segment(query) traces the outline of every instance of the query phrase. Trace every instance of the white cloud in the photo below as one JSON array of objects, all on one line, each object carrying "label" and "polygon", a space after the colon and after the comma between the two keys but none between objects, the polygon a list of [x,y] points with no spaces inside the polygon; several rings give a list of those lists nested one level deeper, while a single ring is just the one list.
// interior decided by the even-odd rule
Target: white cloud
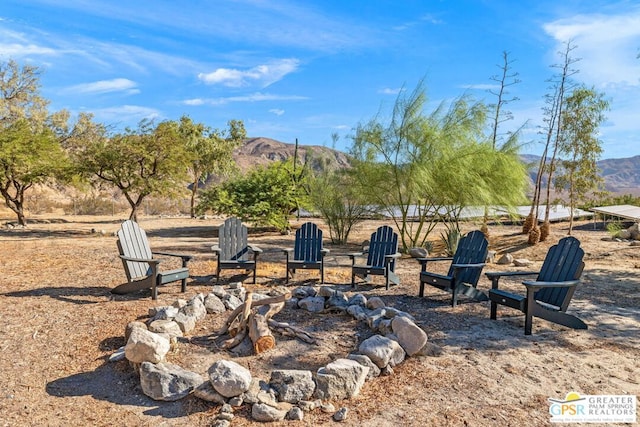
[{"label": "white cloud", "polygon": [[16,58],[17,57],[22,57],[32,55],[54,55],[58,52],[56,50],[35,44],[6,43],[0,45],[0,56],[4,56]]},{"label": "white cloud", "polygon": [[400,88],[383,88],[378,91],[378,93],[386,95],[397,95],[404,89]]},{"label": "white cloud", "polygon": [[640,109],[640,61],[637,56],[640,45],[640,7],[628,9],[618,8],[617,14],[606,15],[602,14],[579,15],[554,21],[544,25],[544,30],[557,41],[553,54],[556,63],[561,62],[561,57],[556,53],[565,49],[564,43],[570,40],[577,47],[570,55],[575,59],[581,59],[573,66],[580,71],[573,78],[588,85],[593,85],[610,100],[611,109],[605,113],[608,119],[606,124],[600,128],[604,151],[603,157],[628,157],[628,146],[637,144],[638,127],[637,113]]},{"label": "white cloud", "polygon": [[226,97],[216,98],[199,98],[182,101],[182,104],[194,106],[205,105],[223,105],[236,102],[250,102],[273,101],[299,101],[308,99],[307,97],[294,95],[276,95],[257,92],[249,95]]},{"label": "white cloud", "polygon": [[465,89],[482,90],[496,90],[500,88],[500,86],[496,84],[470,84],[468,85],[461,85],[460,87]]},{"label": "white cloud", "polygon": [[201,73],[197,75],[199,79],[208,84],[220,84],[229,87],[243,87],[253,85],[257,85],[263,88],[268,86],[280,80],[288,74],[294,72],[298,69],[299,63],[298,59],[285,59],[257,66],[247,70],[241,70],[224,68],[220,68],[210,73]]},{"label": "white cloud", "polygon": [[564,42],[571,41],[576,47],[571,56],[581,60],[575,65],[580,71],[578,78],[601,88],[623,85],[640,86],[640,62],[637,58],[637,51],[640,44],[640,7],[617,15],[605,15],[599,14],[579,15],[554,21],[543,26],[544,30],[558,42],[556,50],[564,50]]},{"label": "white cloud", "polygon": [[112,107],[97,109],[91,111],[99,121],[107,123],[114,123],[135,124],[144,119],[156,119],[162,116],[160,112],[156,109],[142,106],[130,105],[124,105],[122,106]]},{"label": "white cloud", "polygon": [[207,102],[206,101],[205,99],[197,98],[193,98],[195,99],[190,99],[182,101],[183,104],[185,105],[194,106],[198,106],[203,105]]},{"label": "white cloud", "polygon": [[136,83],[128,79],[122,78],[117,78],[110,80],[103,80],[95,82],[75,85],[65,89],[65,92],[78,92],[84,94],[97,94],[113,92],[121,92],[123,91],[129,94],[135,94],[140,92],[136,87]]},{"label": "white cloud", "polygon": [[270,109],[269,112],[274,114],[278,116],[282,116],[285,112],[285,110],[281,109]]}]

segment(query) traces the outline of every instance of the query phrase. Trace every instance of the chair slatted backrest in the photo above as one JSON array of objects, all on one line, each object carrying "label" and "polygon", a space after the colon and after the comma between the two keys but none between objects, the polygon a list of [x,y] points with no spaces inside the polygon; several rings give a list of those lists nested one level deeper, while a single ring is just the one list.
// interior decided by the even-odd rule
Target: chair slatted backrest
[{"label": "chair slatted backrest", "polygon": [[[395,254],[398,248],[398,236],[390,226],[380,226],[375,232],[371,234],[369,245],[369,250],[367,260],[368,265],[376,267],[383,267],[385,264],[385,256]],[[391,270],[393,270],[395,265],[395,261],[394,259],[390,265]]]},{"label": "chair slatted backrest", "polygon": [[[584,265],[583,258],[584,252],[580,245],[580,241],[574,237],[569,236],[561,239],[558,243],[550,248],[546,256],[538,276],[537,280],[545,282],[557,282],[575,280],[580,278]],[[575,287],[558,287],[556,288],[547,288],[538,290],[534,295],[535,300],[543,302],[560,308],[561,311],[565,311],[575,291]]]},{"label": "chair slatted backrest", "polygon": [[[480,230],[475,230],[462,237],[459,242],[455,253],[453,257],[452,264],[474,264],[485,263],[488,253],[488,242],[484,234]],[[457,274],[457,278],[460,282],[470,284],[477,284],[481,274],[481,269],[460,269]],[[453,265],[449,270],[448,275],[452,276],[454,272]]]},{"label": "chair slatted backrest", "polygon": [[247,228],[237,217],[232,217],[225,220],[223,224],[219,226],[218,236],[221,252],[220,259],[224,261],[247,261],[249,253],[248,244],[248,233]]},{"label": "chair slatted backrest", "polygon": [[294,260],[301,260],[307,262],[318,262],[321,258],[321,253],[323,246],[323,232],[313,222],[306,222],[296,231],[294,247]]},{"label": "chair slatted backrest", "polygon": [[[145,231],[135,222],[131,220],[127,220],[122,223],[121,228],[117,233],[118,240],[117,243],[120,255],[133,258],[144,259],[152,259],[152,254]],[[123,260],[123,264],[127,277],[129,280],[147,276],[152,272],[149,264],[145,262],[141,262],[127,261]]]}]

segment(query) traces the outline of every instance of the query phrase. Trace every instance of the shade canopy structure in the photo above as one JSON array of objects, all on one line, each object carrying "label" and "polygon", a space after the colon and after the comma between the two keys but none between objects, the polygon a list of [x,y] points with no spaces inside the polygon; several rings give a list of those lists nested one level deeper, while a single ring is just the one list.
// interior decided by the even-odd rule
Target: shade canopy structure
[{"label": "shade canopy structure", "polygon": [[590,209],[590,210],[596,213],[599,213],[603,215],[637,221],[640,221],[640,207],[631,205],[613,205],[611,206],[594,207]]}]

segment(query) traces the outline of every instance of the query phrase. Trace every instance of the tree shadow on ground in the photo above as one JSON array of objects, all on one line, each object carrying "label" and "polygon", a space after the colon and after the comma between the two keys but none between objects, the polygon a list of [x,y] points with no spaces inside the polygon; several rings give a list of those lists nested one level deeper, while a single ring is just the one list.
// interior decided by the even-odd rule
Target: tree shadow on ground
[{"label": "tree shadow on ground", "polygon": [[[103,298],[112,296],[110,292],[111,288],[102,286],[74,287],[66,286],[61,287],[45,287],[29,290],[8,292],[0,294],[9,297],[25,297],[29,298],[46,296],[52,298],[65,302],[76,304],[94,304],[103,301]],[[96,299],[87,299],[83,297],[91,297]]]},{"label": "tree shadow on ground", "polygon": [[198,412],[204,412],[210,409],[210,405],[203,401],[192,396],[176,401],[156,401],[144,395],[140,387],[138,376],[131,370],[123,369],[127,362],[121,362],[104,364],[92,371],[82,372],[48,382],[45,387],[46,391],[50,396],[63,398],[68,397],[88,396],[115,404],[145,408],[144,414],[151,416],[160,416],[164,418],[178,418]]}]

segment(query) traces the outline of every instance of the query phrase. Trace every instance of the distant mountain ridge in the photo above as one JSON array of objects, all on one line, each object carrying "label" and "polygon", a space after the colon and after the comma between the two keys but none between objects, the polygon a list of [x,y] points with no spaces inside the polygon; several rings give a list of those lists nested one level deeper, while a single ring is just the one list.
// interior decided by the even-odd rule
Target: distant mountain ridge
[{"label": "distant mountain ridge", "polygon": [[[295,152],[295,144],[285,143],[265,137],[247,138],[243,145],[235,150],[233,156],[240,169],[245,171],[256,165],[266,165],[271,162],[276,161],[283,161],[293,157]],[[304,145],[300,144],[298,148],[298,157],[301,163],[308,161],[311,167],[316,170],[345,168],[350,166],[350,161],[345,153],[327,147],[314,145]]]},{"label": "distant mountain ridge", "polygon": [[[265,165],[271,162],[285,160],[294,156],[295,144],[281,142],[273,139],[262,137],[246,138],[244,145],[234,150],[234,158],[242,171],[245,171],[256,165]],[[640,155],[626,158],[600,160],[597,164],[605,181],[606,190],[614,193],[640,195]],[[351,166],[348,156],[343,152],[323,146],[300,144],[298,155],[302,162],[308,159],[312,168],[316,170],[329,169],[338,169]],[[523,154],[521,157],[524,163],[536,165],[529,173],[534,181],[540,156],[527,154]]]},{"label": "distant mountain ridge", "polygon": [[[627,158],[604,159],[597,162],[597,166],[600,170],[600,176],[604,179],[606,191],[619,194],[631,194],[635,196],[640,196],[640,155]],[[526,164],[533,164],[537,165],[529,172],[532,180],[535,180],[537,166],[540,160],[540,156],[526,154],[520,156]]]}]

